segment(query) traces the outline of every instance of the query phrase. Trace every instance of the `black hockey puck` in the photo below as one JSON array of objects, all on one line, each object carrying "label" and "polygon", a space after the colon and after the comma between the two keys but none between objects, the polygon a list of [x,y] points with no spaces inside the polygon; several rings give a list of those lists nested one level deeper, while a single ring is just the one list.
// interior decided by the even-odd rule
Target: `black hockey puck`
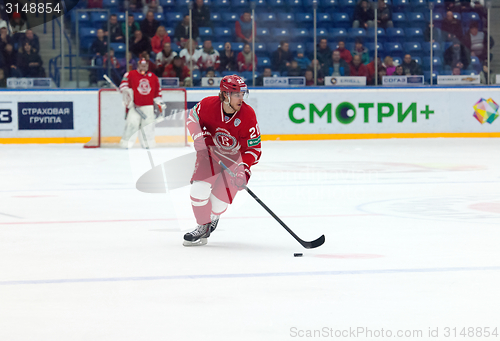
[{"label": "black hockey puck", "polygon": [[294,257],[301,257],[304,255],[301,253],[294,253]]}]

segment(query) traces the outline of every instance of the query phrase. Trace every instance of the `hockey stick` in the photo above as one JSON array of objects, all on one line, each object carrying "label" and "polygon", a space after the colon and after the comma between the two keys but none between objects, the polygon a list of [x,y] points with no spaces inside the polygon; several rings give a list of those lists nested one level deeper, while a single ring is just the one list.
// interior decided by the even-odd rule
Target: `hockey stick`
[{"label": "hockey stick", "polygon": [[[269,208],[245,185],[244,188],[266,211],[286,229],[304,248],[309,249],[316,248],[322,245],[325,241],[325,236],[323,235],[315,240],[311,241],[305,241],[300,238]],[[221,161],[219,161],[219,165],[225,169],[229,173],[231,177],[235,178],[235,174]]]}]

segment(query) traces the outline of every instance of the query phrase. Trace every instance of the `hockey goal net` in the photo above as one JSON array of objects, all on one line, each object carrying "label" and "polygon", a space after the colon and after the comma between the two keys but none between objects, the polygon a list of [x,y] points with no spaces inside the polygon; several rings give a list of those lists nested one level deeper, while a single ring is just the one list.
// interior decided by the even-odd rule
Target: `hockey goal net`
[{"label": "hockey goal net", "polygon": [[[122,102],[122,96],[120,92],[114,89],[101,89],[98,93],[98,117],[96,131],[89,142],[84,145],[85,148],[114,147],[118,147],[122,135],[125,127],[125,108]],[[164,119],[158,119],[155,128],[155,138],[158,146],[183,146],[187,145],[187,130],[185,124],[187,109],[187,98],[186,89],[162,89],[161,93],[163,100],[167,105],[167,109],[164,113]]]}]

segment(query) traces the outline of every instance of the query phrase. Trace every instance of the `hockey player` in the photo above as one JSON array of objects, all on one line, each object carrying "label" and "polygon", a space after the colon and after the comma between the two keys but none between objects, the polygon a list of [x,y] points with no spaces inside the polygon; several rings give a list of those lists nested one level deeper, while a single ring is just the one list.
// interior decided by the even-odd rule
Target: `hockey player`
[{"label": "hockey player", "polygon": [[146,147],[151,148],[155,147],[155,106],[159,113],[163,112],[166,106],[162,101],[160,90],[160,85],[158,77],[154,74],[148,71],[148,63],[146,59],[142,58],[138,63],[137,70],[133,70],[125,74],[119,88],[123,96],[123,101],[128,111],[126,118],[126,126],[120,143],[120,147],[125,148],[129,148],[134,145],[138,131],[142,129],[147,141],[144,141],[143,134],[139,134],[142,147]]},{"label": "hockey player", "polygon": [[[221,215],[233,201],[237,191],[244,189],[251,175],[250,167],[258,163],[261,153],[260,133],[254,110],[243,101],[248,94],[248,89],[243,79],[236,75],[224,76],[221,81],[219,95],[207,97],[196,104],[190,113],[187,122],[187,127],[193,139],[197,153],[194,173],[191,180],[192,185],[190,192],[192,208],[198,225],[195,230],[184,235],[184,246],[205,245],[209,236],[215,229]],[[227,173],[219,163],[221,160],[235,175],[234,179]]]}]

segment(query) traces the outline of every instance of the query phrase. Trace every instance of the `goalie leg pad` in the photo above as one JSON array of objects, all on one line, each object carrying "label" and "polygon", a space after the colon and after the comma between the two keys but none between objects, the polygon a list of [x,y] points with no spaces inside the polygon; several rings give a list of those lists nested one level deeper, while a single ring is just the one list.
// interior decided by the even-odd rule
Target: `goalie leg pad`
[{"label": "goalie leg pad", "polygon": [[124,148],[130,148],[134,145],[141,122],[141,117],[134,108],[129,110],[127,117],[124,132],[122,138],[120,142],[120,146]]},{"label": "goalie leg pad", "polygon": [[155,120],[154,107],[151,105],[147,106],[143,106],[138,109],[146,116],[146,119],[142,119],[140,126],[143,130],[147,140],[147,146],[142,135],[143,133],[139,134],[139,139],[143,148],[147,147],[152,148],[156,147],[155,134]]}]

